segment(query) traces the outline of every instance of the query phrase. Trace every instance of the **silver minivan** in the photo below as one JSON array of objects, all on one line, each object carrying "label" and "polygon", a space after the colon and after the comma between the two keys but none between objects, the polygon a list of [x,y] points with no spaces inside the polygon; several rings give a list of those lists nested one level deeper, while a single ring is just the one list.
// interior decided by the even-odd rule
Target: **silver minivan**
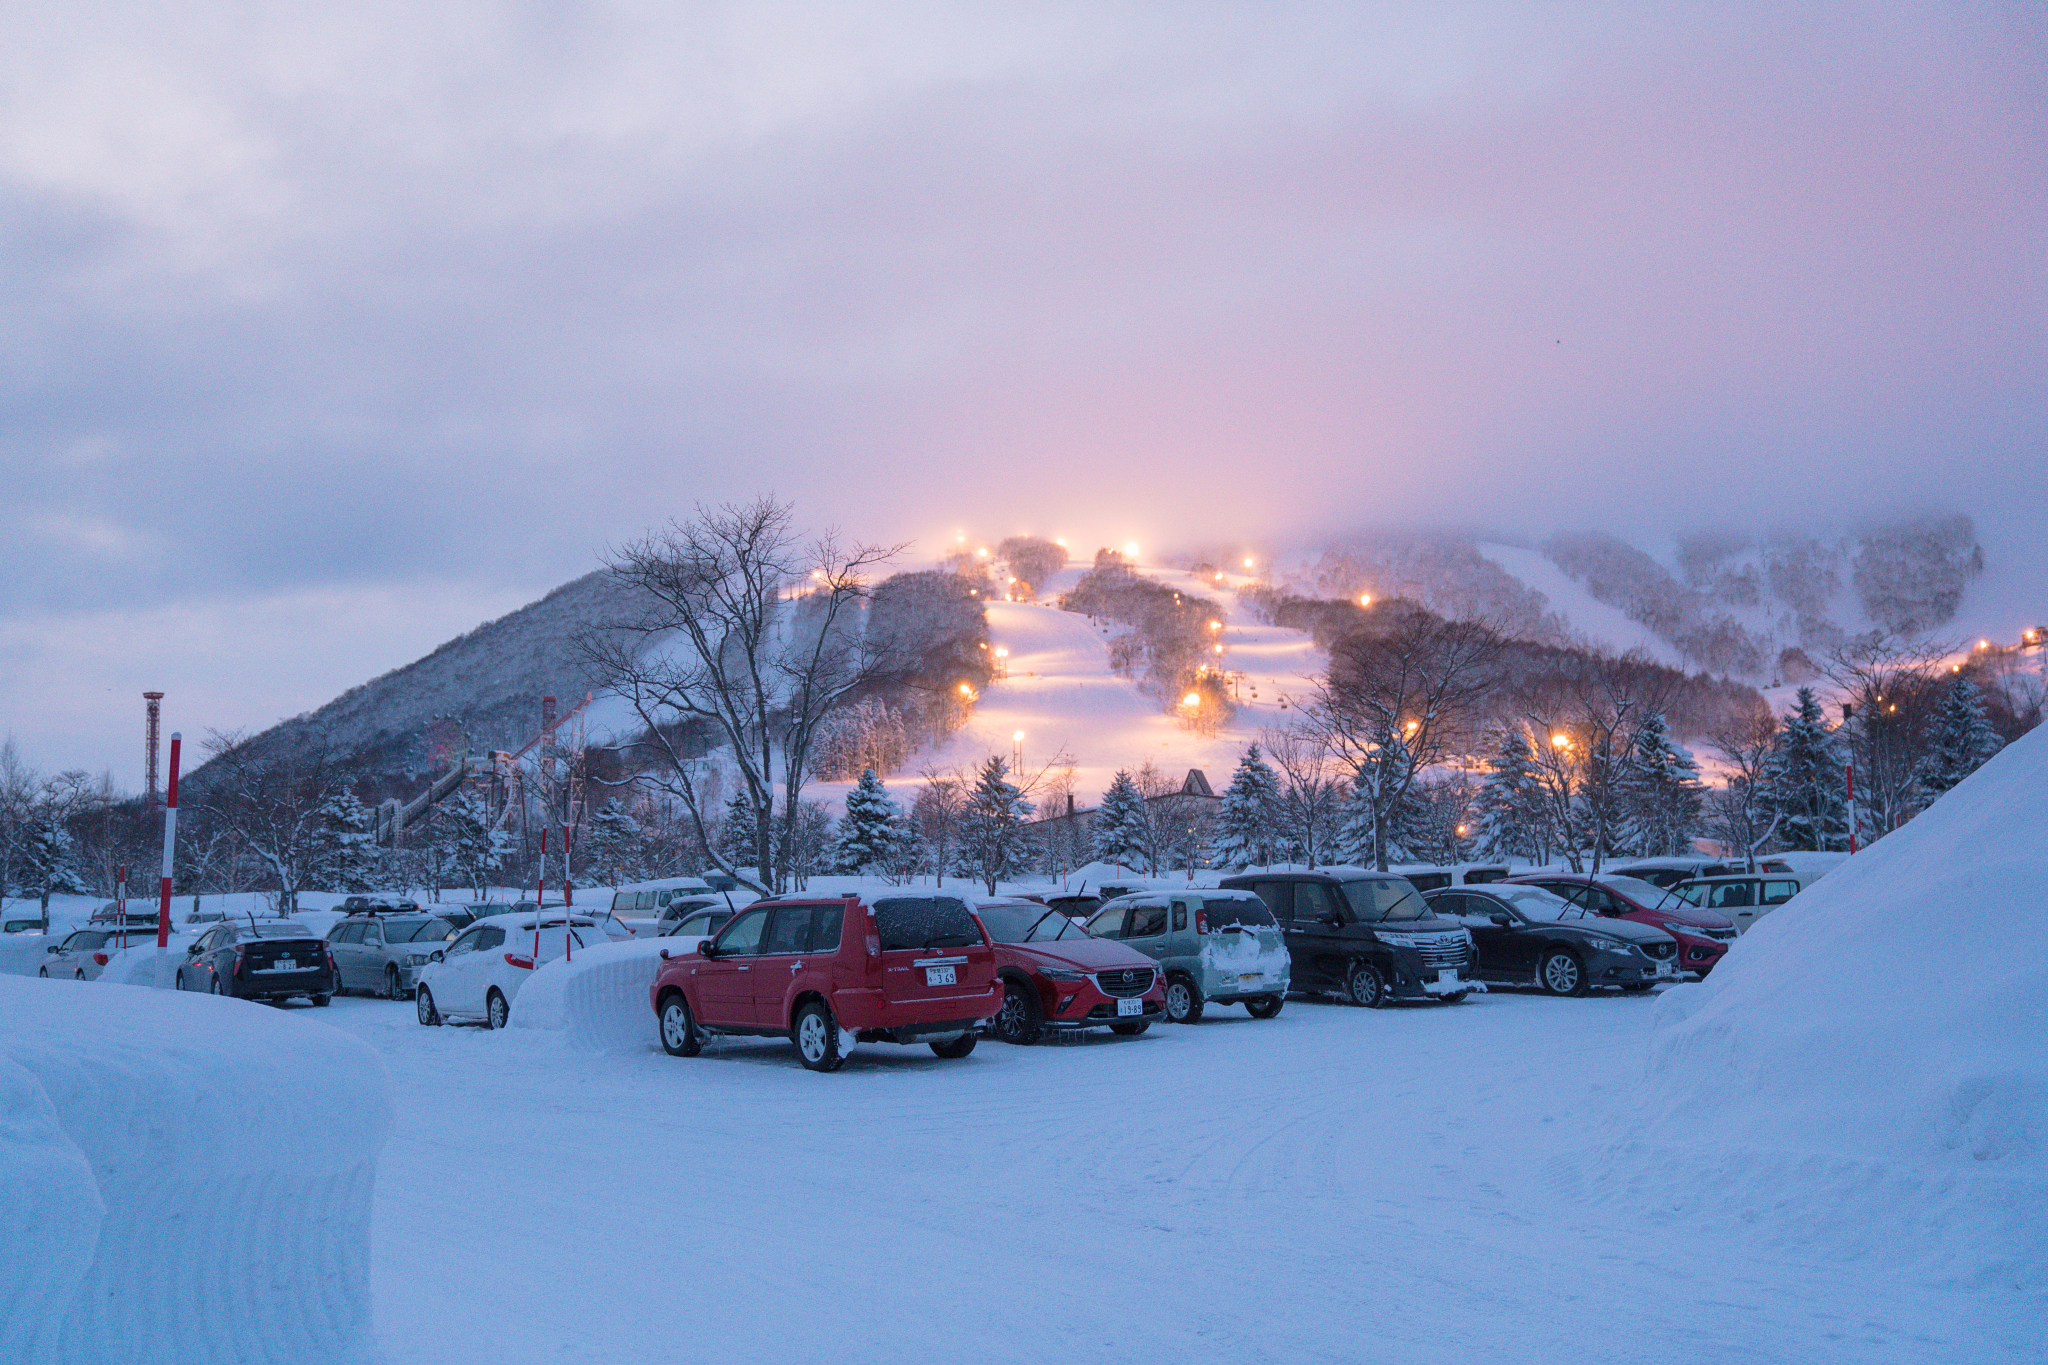
[{"label": "silver minivan", "polygon": [[1254,893],[1243,890],[1185,889],[1167,893],[1146,891],[1107,902],[1087,925],[1092,935],[1119,940],[1159,962],[1165,978],[1165,1017],[1175,1023],[1197,1023],[1207,1004],[1243,1004],[1254,1018],[1267,1019],[1279,1014],[1290,983],[1291,961],[1281,928],[1268,905]]},{"label": "silver minivan", "polygon": [[352,916],[334,925],[327,937],[337,968],[337,995],[355,991],[373,992],[394,1000],[409,998],[416,984],[419,969],[425,966],[434,950],[445,947],[460,931],[449,920],[424,913]]}]

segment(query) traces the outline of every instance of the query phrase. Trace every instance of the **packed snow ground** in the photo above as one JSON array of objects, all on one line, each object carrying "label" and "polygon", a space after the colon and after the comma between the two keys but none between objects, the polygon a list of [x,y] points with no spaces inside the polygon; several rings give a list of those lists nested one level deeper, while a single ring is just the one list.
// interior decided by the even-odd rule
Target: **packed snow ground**
[{"label": "packed snow ground", "polygon": [[393,1078],[398,1117],[379,1174],[371,1260],[377,1331],[389,1358],[462,1362],[876,1359],[915,1361],[1172,1360],[1976,1361],[2037,1359],[2038,1298],[1897,1277],[1877,1250],[1853,1262],[1801,1254],[1776,1228],[1692,1223],[1658,1209],[1578,1199],[1569,1180],[1625,1118],[1651,1036],[1654,1000],[1494,993],[1454,1006],[1369,1011],[1295,1001],[1273,1022],[1222,1009],[1199,1026],[1022,1050],[986,1043],[964,1062],[941,1062],[926,1050],[864,1045],[840,1074],[805,1073],[786,1042],[726,1041],[693,1060],[576,1051],[532,1030],[421,1029],[405,1004],[349,998],[323,1014],[379,1051]]}]

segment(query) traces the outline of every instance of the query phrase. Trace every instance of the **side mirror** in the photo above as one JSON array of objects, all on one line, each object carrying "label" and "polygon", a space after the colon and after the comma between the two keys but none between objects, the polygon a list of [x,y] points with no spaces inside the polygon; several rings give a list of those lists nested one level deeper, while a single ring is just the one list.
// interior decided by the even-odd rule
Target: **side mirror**
[{"label": "side mirror", "polygon": [[711,959],[717,955],[713,941],[707,938],[699,942],[697,950],[700,956]]},{"label": "side mirror", "polygon": [[659,952],[659,959],[665,962],[670,959],[670,951],[666,948],[662,948]]},{"label": "side mirror", "polygon": [[46,946],[46,952],[52,954],[59,953],[62,949],[62,942]]},{"label": "side mirror", "polygon": [[444,960],[444,951],[437,949],[430,953],[430,961],[439,962]]},{"label": "side mirror", "polygon": [[1494,924],[1503,927],[1511,927],[1513,920],[1511,916],[1504,912],[1495,912],[1488,917]]},{"label": "side mirror", "polygon": [[197,942],[188,947],[187,952],[188,956],[196,957],[200,952],[200,946]]},{"label": "side mirror", "polygon": [[1327,913],[1319,917],[1318,922],[1328,927],[1340,927],[1342,922],[1338,916]]}]

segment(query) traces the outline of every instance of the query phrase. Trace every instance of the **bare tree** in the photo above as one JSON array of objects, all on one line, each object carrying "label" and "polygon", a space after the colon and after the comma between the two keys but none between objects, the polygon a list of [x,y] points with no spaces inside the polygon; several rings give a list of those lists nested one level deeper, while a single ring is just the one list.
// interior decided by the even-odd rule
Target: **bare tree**
[{"label": "bare tree", "polygon": [[[869,571],[902,548],[858,544],[844,549],[831,532],[805,543],[793,527],[791,505],[766,495],[750,503],[698,508],[693,518],[629,545],[606,561],[612,575],[642,604],[638,613],[582,637],[583,653],[601,682],[628,702],[643,723],[655,766],[644,779],[680,800],[715,865],[764,895],[787,888],[787,850],[795,847],[804,788],[821,724],[874,674],[858,618]],[[707,769],[723,765],[733,770],[754,814],[754,874],[746,874],[716,847],[708,826],[714,815]]]},{"label": "bare tree", "polygon": [[929,851],[935,875],[935,884],[941,885],[959,836],[960,826],[967,805],[969,783],[964,773],[943,771],[929,765],[923,771],[924,785],[915,799],[910,818],[916,823]]},{"label": "bare tree", "polygon": [[1917,780],[1919,764],[1926,751],[1928,728],[1946,672],[1945,661],[1956,645],[1906,637],[1893,632],[1875,631],[1844,643],[1831,651],[1823,669],[1846,697],[1843,731],[1857,773],[1858,823],[1869,823],[1878,835],[1890,831],[1918,812],[1924,793]]},{"label": "bare tree", "polygon": [[1769,769],[1779,733],[1778,720],[1766,711],[1721,727],[1709,740],[1729,769],[1725,785],[1709,794],[1708,805],[1713,832],[1726,848],[1742,850],[1749,871],[1755,872],[1757,855],[1775,833],[1782,811],[1773,812],[1774,803],[1769,798]]},{"label": "bare tree", "polygon": [[201,798],[196,803],[218,827],[232,832],[237,842],[260,862],[276,885],[278,911],[287,915],[296,909],[296,895],[310,884],[328,850],[320,808],[346,779],[329,764],[323,749],[302,763],[263,757],[244,733],[211,731],[205,743],[211,756]]},{"label": "bare tree", "polygon": [[1296,727],[1262,732],[1261,741],[1280,778],[1276,814],[1281,839],[1292,846],[1311,869],[1319,865],[1335,836],[1346,790],[1342,775],[1342,764],[1333,751],[1328,728],[1311,723]]},{"label": "bare tree", "polygon": [[1392,817],[1409,795],[1420,773],[1455,753],[1469,751],[1487,699],[1497,682],[1500,636],[1484,622],[1448,621],[1421,610],[1404,610],[1345,635],[1332,643],[1330,667],[1320,681],[1308,717],[1323,733],[1328,747],[1350,768],[1354,809],[1370,821],[1372,866],[1385,871]]}]

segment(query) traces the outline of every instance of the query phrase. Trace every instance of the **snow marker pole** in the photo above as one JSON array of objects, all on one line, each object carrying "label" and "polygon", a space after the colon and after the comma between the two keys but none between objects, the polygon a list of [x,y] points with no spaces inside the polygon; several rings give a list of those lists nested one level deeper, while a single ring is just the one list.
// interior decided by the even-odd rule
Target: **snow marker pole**
[{"label": "snow marker pole", "polygon": [[126,905],[127,894],[126,885],[126,864],[118,866],[116,890],[116,911],[118,938],[119,944],[124,950],[127,946]]},{"label": "snow marker pole", "polygon": [[534,969],[538,969],[541,947],[541,928],[543,916],[545,880],[545,866],[547,853],[548,831],[543,827],[541,839],[538,882],[537,886],[535,931],[533,957]]},{"label": "snow marker pole", "polygon": [[157,946],[161,950],[167,947],[170,927],[170,908],[177,811],[177,791],[180,761],[181,734],[174,731],[171,737],[165,810],[157,934]]},{"label": "snow marker pole", "polygon": [[1854,786],[1854,766],[1851,762],[1845,767],[1848,813],[1849,850],[1852,855],[1857,851],[1857,830],[1858,822]]}]

